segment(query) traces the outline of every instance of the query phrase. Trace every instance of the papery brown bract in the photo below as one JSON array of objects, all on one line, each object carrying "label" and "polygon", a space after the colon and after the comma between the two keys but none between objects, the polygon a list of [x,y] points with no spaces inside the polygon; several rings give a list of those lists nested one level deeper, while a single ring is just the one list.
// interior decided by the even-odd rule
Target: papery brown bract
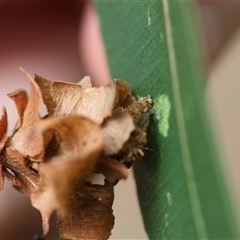
[{"label": "papery brown bract", "polygon": [[152,112],[151,111],[152,105],[152,101],[149,95],[145,97],[141,97],[126,108],[125,111],[129,113],[133,118],[133,120],[136,126],[137,127],[143,131],[147,131],[146,130],[149,124],[149,116]]},{"label": "papery brown bract", "polygon": [[103,119],[112,115],[112,111],[114,104],[116,92],[116,88],[114,84],[111,84],[97,88],[85,88],[78,84],[72,84],[74,83],[55,81],[51,82],[35,74],[34,78],[43,93],[43,99],[45,104],[46,104],[49,116],[61,116],[67,114],[72,114],[84,116],[99,124],[103,123]]},{"label": "papery brown bract", "polygon": [[104,240],[108,239],[111,233],[114,223],[114,218],[113,214],[112,207],[114,196],[113,187],[113,183],[105,182],[104,186],[88,183],[87,181],[84,185],[78,183],[73,186],[65,212],[60,211],[59,214],[58,229],[61,237],[65,238],[76,239],[87,239]]},{"label": "papery brown bract", "polygon": [[105,157],[100,158],[98,162],[96,167],[96,171],[97,173],[101,173],[105,176],[107,180],[111,182],[115,182],[121,179],[126,179],[128,176],[129,175],[128,170],[124,164],[118,161],[113,158],[104,156]]},{"label": "papery brown bract", "polygon": [[110,155],[117,154],[122,148],[124,144],[129,138],[131,133],[135,128],[131,115],[119,109],[119,110],[113,112],[113,116],[110,118],[106,119],[102,126],[103,127],[104,139],[104,154],[106,155]]},{"label": "papery brown bract", "polygon": [[2,162],[1,158],[2,152],[5,146],[6,142],[6,138],[7,126],[8,126],[7,121],[7,113],[5,108],[3,108],[2,114],[0,118],[0,192],[3,188],[4,184],[4,178],[7,177],[10,179],[12,179],[11,178],[1,162]]},{"label": "papery brown bract", "polygon": [[11,173],[4,167],[0,164],[0,169],[1,167],[0,173],[1,177],[0,184],[0,190],[3,189],[4,179],[5,177],[8,181],[8,182],[16,188],[20,188],[22,185],[22,183]]},{"label": "papery brown bract", "polygon": [[92,87],[91,78],[88,76],[86,76],[77,83],[82,86],[83,89],[91,88]]},{"label": "papery brown bract", "polygon": [[26,158],[16,149],[12,147],[7,147],[5,151],[5,158],[3,162],[4,166],[10,169],[14,172],[14,174],[15,178],[22,184],[19,186],[15,186],[18,190],[27,195],[31,195],[34,190],[35,190],[37,186],[39,181],[39,177],[38,174],[27,167]]},{"label": "papery brown bract", "polygon": [[[1,141],[4,137],[7,131],[7,125],[8,127],[7,120],[7,112],[5,108],[3,108],[3,110],[2,114],[0,118],[0,143]],[[0,150],[1,152],[1,147]]]},{"label": "papery brown bract", "polygon": [[121,107],[125,108],[131,104],[135,101],[135,98],[131,95],[130,90],[130,89],[129,85],[125,82],[119,79],[116,79],[113,81],[116,86],[117,90],[116,93],[115,104],[115,108],[117,107]]},{"label": "papery brown bract", "polygon": [[68,115],[61,118],[51,118],[43,120],[38,124],[38,129],[46,133],[49,129],[59,136],[59,144],[57,149],[51,155],[52,157],[48,159],[40,165],[39,169],[40,181],[37,188],[33,193],[31,197],[32,203],[42,214],[44,220],[44,233],[46,234],[48,230],[48,225],[47,221],[53,211],[57,209],[63,212],[69,197],[69,193],[71,190],[71,186],[74,185],[75,181],[83,180],[89,176],[94,170],[99,156],[103,148],[103,135],[102,130],[99,125],[84,117]]},{"label": "papery brown bract", "polygon": [[[92,86],[90,77],[86,77],[77,83],[72,83],[60,81],[49,81],[34,73],[33,77],[22,68],[21,70],[29,80],[31,88],[28,98],[26,91],[19,89],[7,95],[15,102],[19,118],[11,137],[6,137],[7,125],[7,114],[5,108],[0,119],[0,191],[3,187],[4,178],[8,179],[11,184],[18,190],[29,196],[33,206],[39,210],[42,216],[43,231],[45,237],[49,230],[49,219],[53,211],[57,209],[58,221],[58,229],[61,237],[73,239],[109,239],[114,223],[112,207],[114,196],[113,186],[121,179],[126,179],[128,175],[128,169],[135,160],[143,156],[147,139],[146,132],[151,112],[152,102],[149,96],[136,99],[131,95],[129,85],[121,80],[116,80],[107,85],[96,88]],[[95,173],[103,174],[105,178],[104,185],[93,184],[87,179]],[[39,106],[43,100],[49,113],[41,119],[39,112]]]},{"label": "papery brown bract", "polygon": [[25,91],[21,89],[18,89],[14,91],[8,94],[7,94],[15,103],[16,108],[18,113],[19,119],[15,127],[15,131],[21,126],[24,120],[24,113],[28,103],[28,97],[26,91]]},{"label": "papery brown bract", "polygon": [[[29,136],[33,131],[37,122],[40,120],[39,111],[40,104],[42,100],[41,92],[38,86],[30,74],[24,71],[26,70],[20,69],[25,73],[29,80],[31,85],[30,94],[27,104],[25,102],[27,98],[23,97],[24,103],[22,107],[22,101],[15,101],[18,110],[19,116],[19,122],[21,123],[17,130],[14,133],[9,143],[9,146],[13,147],[19,151],[23,156],[34,158],[36,162],[41,156],[43,152],[43,139],[41,134],[35,135],[34,138],[31,138],[31,141],[28,141]],[[23,113],[23,108],[25,105],[26,107]],[[13,98],[14,100],[17,98]],[[23,95],[25,94],[20,94]]]}]

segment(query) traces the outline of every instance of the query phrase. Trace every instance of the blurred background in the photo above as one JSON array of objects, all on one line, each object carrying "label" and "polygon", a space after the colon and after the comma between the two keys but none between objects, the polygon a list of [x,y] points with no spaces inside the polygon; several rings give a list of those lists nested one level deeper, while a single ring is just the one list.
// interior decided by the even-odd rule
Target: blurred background
[{"label": "blurred background", "polygon": [[[35,72],[50,80],[56,79],[77,82],[86,74],[91,76],[95,85],[106,84],[110,78],[102,45],[97,17],[88,1],[60,2],[55,1],[51,2],[39,1],[28,2],[22,1],[0,1],[0,108],[6,105],[10,122],[9,129],[9,135],[12,132],[17,116],[13,102],[8,98],[6,94],[18,88],[29,89],[27,78],[17,69],[20,65],[30,72]],[[240,20],[240,2],[201,1],[197,3],[203,34],[203,42],[205,42],[206,56],[203,63],[206,73],[206,100],[218,143],[221,151],[223,167],[226,171],[226,176],[233,201],[237,207],[236,214],[240,215],[240,186],[239,181],[240,157],[240,111],[238,102],[240,102],[240,30],[239,26]],[[0,239],[31,239],[34,234],[41,234],[41,221],[39,212],[31,207],[29,199],[16,191],[5,181],[5,188],[0,193]],[[132,173],[128,180],[119,182],[115,190],[114,212],[115,216],[115,225],[111,239],[147,239],[142,222]],[[48,239],[59,239],[55,229],[55,220],[53,216],[52,221],[52,231]]]}]

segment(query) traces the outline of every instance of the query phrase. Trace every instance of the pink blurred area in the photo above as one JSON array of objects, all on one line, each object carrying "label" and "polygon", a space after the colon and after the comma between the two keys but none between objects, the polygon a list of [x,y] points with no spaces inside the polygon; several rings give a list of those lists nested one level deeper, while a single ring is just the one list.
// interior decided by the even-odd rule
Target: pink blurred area
[{"label": "pink blurred area", "polygon": [[[94,29],[97,29],[97,18],[94,16],[92,8],[83,1],[66,2],[45,2],[47,1],[35,2],[25,1],[19,2],[5,1],[0,3],[0,107],[1,109],[4,105],[7,109],[9,124],[9,135],[13,131],[14,125],[17,119],[17,114],[12,100],[7,97],[8,93],[18,88],[29,89],[29,84],[25,75],[18,69],[20,66],[30,72],[34,72],[50,80],[56,79],[61,80],[77,82],[86,74],[93,75],[95,85],[105,84],[109,81],[108,71],[106,66],[102,67],[101,62],[105,63],[102,49],[101,42],[94,45],[94,41],[99,37]],[[0,194],[0,239],[31,239],[34,234],[42,234],[40,213],[32,207],[28,198],[15,190],[7,183],[5,183],[5,188]],[[90,59],[101,59],[95,68],[100,67],[101,71],[98,76],[90,73],[94,72],[93,68],[88,66]],[[59,239],[54,225],[48,239]],[[88,49],[95,49],[95,53],[94,58],[91,55],[87,57]],[[92,19],[81,21],[84,17],[88,17],[92,14]],[[87,11],[83,14],[84,6]],[[82,22],[87,25],[84,28]],[[87,64],[80,64],[86,61]],[[94,30],[93,34],[90,29]]]}]

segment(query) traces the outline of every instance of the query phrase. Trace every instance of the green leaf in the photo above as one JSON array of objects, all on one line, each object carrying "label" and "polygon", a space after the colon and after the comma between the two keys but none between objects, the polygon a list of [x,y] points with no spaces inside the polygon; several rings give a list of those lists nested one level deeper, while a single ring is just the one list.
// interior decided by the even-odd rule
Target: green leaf
[{"label": "green leaf", "polygon": [[149,129],[148,150],[143,160],[139,160],[135,166],[135,171],[139,200],[147,233],[150,239],[237,239],[239,235],[227,190],[218,155],[217,156],[208,123],[207,114],[204,106],[203,85],[203,76],[201,66],[201,56],[199,52],[198,38],[193,21],[197,16],[188,1],[176,1],[157,0],[153,1],[96,1],[95,4],[100,17],[101,26],[112,77],[121,78],[129,82],[135,94],[143,96],[150,94],[154,102],[154,112]]}]

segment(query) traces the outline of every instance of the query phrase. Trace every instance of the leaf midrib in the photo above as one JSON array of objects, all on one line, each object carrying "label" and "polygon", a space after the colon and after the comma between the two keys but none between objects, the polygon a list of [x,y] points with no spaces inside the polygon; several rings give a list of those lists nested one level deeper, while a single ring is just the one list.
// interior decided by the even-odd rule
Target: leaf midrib
[{"label": "leaf midrib", "polygon": [[192,210],[192,213],[196,228],[197,234],[199,239],[208,239],[208,238],[202,212],[198,194],[193,170],[192,161],[188,144],[186,130],[184,122],[183,111],[180,94],[179,93],[179,89],[177,67],[174,46],[173,41],[171,24],[169,8],[169,4],[167,0],[162,0],[163,9],[165,24],[166,38],[167,46],[169,54],[168,58],[169,62],[171,79],[172,83],[173,99],[175,107],[176,119],[177,125],[177,129],[179,134],[180,142],[180,147],[182,156],[185,175],[190,202]]}]

